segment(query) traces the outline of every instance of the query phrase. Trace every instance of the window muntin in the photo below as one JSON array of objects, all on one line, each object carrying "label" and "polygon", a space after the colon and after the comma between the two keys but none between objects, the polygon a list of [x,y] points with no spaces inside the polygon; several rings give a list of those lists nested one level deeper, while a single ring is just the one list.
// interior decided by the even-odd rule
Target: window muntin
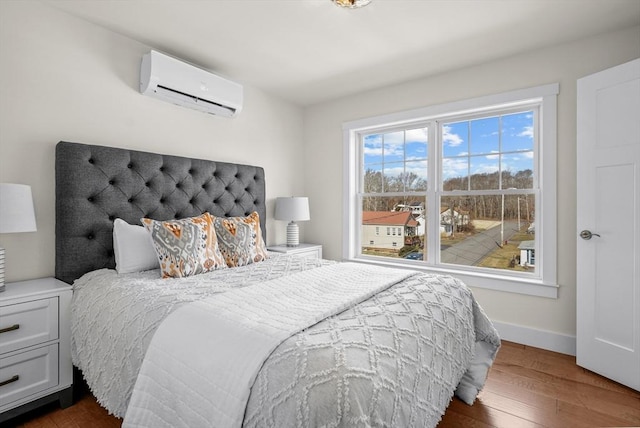
[{"label": "window muntin", "polygon": [[[442,156],[440,180],[440,234],[437,246],[440,250],[438,264],[501,270],[508,272],[524,272],[531,275],[536,275],[536,265],[530,262],[530,253],[535,252],[536,238],[533,220],[537,203],[535,152],[538,145],[538,104],[528,108],[470,118],[454,118],[439,123],[439,130],[441,137]],[[527,193],[512,194],[519,188]]]},{"label": "window muntin", "polygon": [[475,267],[483,269],[496,269],[508,272],[520,272],[533,275],[537,267],[526,258],[535,250],[536,237],[530,210],[535,210],[535,195],[525,194],[516,194],[502,195],[490,194],[488,195],[462,196],[442,196],[440,200],[441,210],[440,263],[444,265],[449,264],[459,267]]},{"label": "window muntin", "polygon": [[398,192],[426,190],[427,184],[427,134],[425,128],[416,128],[398,131],[374,133],[363,136],[362,150],[363,166],[364,174],[362,180],[364,184],[363,193],[375,193]]},{"label": "window muntin", "polygon": [[[344,226],[343,257],[348,260],[389,265],[408,265],[421,270],[454,274],[472,286],[539,296],[557,297],[556,176],[557,95],[560,86],[557,83],[465,100],[348,122],[343,125],[345,148]],[[362,140],[365,135],[398,132],[409,128],[425,130],[428,136],[427,189],[410,193],[424,201],[425,223],[425,238],[424,251],[417,251],[402,258],[376,257],[362,251],[361,217],[365,201],[379,200],[380,195],[363,193],[362,180],[364,165],[361,149]],[[522,229],[536,234],[535,245],[526,254],[536,267],[525,272],[499,270],[451,264],[441,262],[439,211],[444,197],[490,195],[506,198],[505,206],[513,205],[508,198],[516,194],[515,211],[520,201]],[[469,130],[469,124],[461,124],[451,129],[441,129],[444,123],[455,124],[479,118],[501,116],[502,128],[502,153],[491,153],[491,149],[471,149],[468,145],[475,129]],[[508,168],[493,177],[497,182],[492,190],[482,190],[470,180],[471,156],[500,156],[498,167],[520,160],[512,157],[522,155],[533,168],[530,172],[524,167]],[[520,115],[524,110],[538,109],[531,129],[519,125],[519,121],[529,118]],[[530,227],[522,226],[526,218],[523,208],[528,199]],[[446,138],[457,144],[446,147],[441,145]],[[385,192],[387,197],[397,197],[399,192]],[[447,188],[441,187],[448,170]],[[529,137],[536,129],[537,135],[535,141]],[[479,123],[475,128],[476,135],[481,128]],[[516,135],[511,128],[521,128]],[[466,125],[465,135],[460,129]]]},{"label": "window muntin", "polygon": [[537,109],[527,109],[518,112],[493,116],[443,122],[440,126],[440,140],[442,144],[442,160],[441,167],[442,189],[447,190],[480,190],[534,187],[533,179],[536,140],[535,124]]},{"label": "window muntin", "polygon": [[[402,129],[371,131],[360,134],[361,144],[359,152],[362,160],[362,174],[359,194],[362,202],[361,239],[360,255],[404,260],[408,254],[420,253],[422,257],[408,257],[408,262],[476,270],[498,270],[508,274],[536,275],[536,266],[529,261],[535,258],[536,238],[533,222],[537,200],[536,166],[535,162],[538,143],[538,102],[515,109],[500,108],[468,116],[451,116],[441,119],[435,118],[418,127],[410,123]],[[386,226],[389,242],[369,239],[372,216],[384,217],[385,212],[395,219],[400,212],[410,213],[406,219],[393,220],[403,225]],[[438,233],[432,233],[435,251],[428,257],[427,221],[436,223]],[[429,192],[434,192],[438,206],[428,218],[426,209]],[[436,188],[429,189],[429,167],[438,169]],[[430,161],[428,139],[430,132],[435,138],[434,159]],[[417,223],[417,227],[405,227],[408,218]],[[394,239],[397,235],[404,239],[400,244]],[[522,244],[531,250],[521,249]]]}]

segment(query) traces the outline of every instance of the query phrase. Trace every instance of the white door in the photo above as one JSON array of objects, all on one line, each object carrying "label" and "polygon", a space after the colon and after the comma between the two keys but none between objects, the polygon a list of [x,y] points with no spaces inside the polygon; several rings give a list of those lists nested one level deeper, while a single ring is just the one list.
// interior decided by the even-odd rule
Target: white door
[{"label": "white door", "polygon": [[577,128],[577,322],[577,364],[640,391],[640,59],[577,80],[578,81]]}]

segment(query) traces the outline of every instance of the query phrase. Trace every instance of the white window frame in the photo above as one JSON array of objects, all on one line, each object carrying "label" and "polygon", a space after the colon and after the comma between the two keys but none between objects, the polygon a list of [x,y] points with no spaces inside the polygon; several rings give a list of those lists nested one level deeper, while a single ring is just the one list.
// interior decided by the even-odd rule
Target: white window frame
[{"label": "white window frame", "polygon": [[[556,207],[557,183],[557,95],[559,91],[559,83],[546,85],[395,113],[343,123],[344,158],[343,191],[344,204],[343,229],[343,260],[406,268],[455,275],[470,286],[544,297],[558,298],[557,271],[557,211]],[[536,267],[535,273],[519,275],[498,271],[489,273],[460,268],[454,265],[419,264],[401,259],[374,257],[361,254],[360,237],[362,210],[357,194],[361,171],[359,146],[362,134],[383,128],[394,128],[445,119],[451,116],[474,114],[505,108],[514,108],[540,102],[539,119],[541,129],[536,156],[539,188],[541,195],[536,206]],[[435,150],[435,127],[431,127],[429,136],[428,199],[429,206],[439,206],[435,198],[440,197],[433,187],[438,185],[436,171],[441,161]],[[435,251],[434,247],[426,251]]]}]

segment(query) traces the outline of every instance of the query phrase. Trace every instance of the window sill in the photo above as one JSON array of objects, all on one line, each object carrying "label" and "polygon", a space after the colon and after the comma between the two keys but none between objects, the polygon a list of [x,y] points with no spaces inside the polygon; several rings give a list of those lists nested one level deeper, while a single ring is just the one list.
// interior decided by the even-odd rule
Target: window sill
[{"label": "window sill", "polygon": [[453,269],[437,268],[429,266],[420,266],[419,264],[402,261],[387,261],[364,256],[350,259],[345,259],[345,261],[378,265],[382,266],[414,270],[422,272],[441,274],[454,276],[460,279],[468,286],[527,295],[557,299],[559,286],[544,284],[541,280],[515,277],[508,277],[501,275],[497,275],[475,272],[462,271]]}]

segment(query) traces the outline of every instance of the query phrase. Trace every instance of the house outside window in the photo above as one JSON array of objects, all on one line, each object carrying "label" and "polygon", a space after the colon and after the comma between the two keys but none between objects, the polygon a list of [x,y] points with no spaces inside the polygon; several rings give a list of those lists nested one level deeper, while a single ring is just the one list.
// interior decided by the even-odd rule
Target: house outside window
[{"label": "house outside window", "polygon": [[[410,265],[422,269],[457,274],[471,285],[556,298],[555,187],[555,122],[558,85],[554,84],[359,121],[345,124],[345,146],[349,158],[345,196],[347,211],[345,224],[349,226],[345,244],[345,258],[362,262]],[[369,242],[368,232],[372,219],[391,219],[397,223],[385,227],[403,240],[375,244],[385,250],[360,243]],[[424,260],[404,259],[405,254],[424,253]]]},{"label": "house outside window", "polygon": [[[390,249],[399,247],[398,237],[405,241],[406,237],[415,236],[418,223],[409,212],[394,212],[366,211],[362,214],[361,236],[364,242],[369,242],[369,245],[364,245],[363,249],[367,254],[388,257],[396,253]],[[381,227],[387,227],[388,232],[387,237],[373,239],[375,232]]]}]

